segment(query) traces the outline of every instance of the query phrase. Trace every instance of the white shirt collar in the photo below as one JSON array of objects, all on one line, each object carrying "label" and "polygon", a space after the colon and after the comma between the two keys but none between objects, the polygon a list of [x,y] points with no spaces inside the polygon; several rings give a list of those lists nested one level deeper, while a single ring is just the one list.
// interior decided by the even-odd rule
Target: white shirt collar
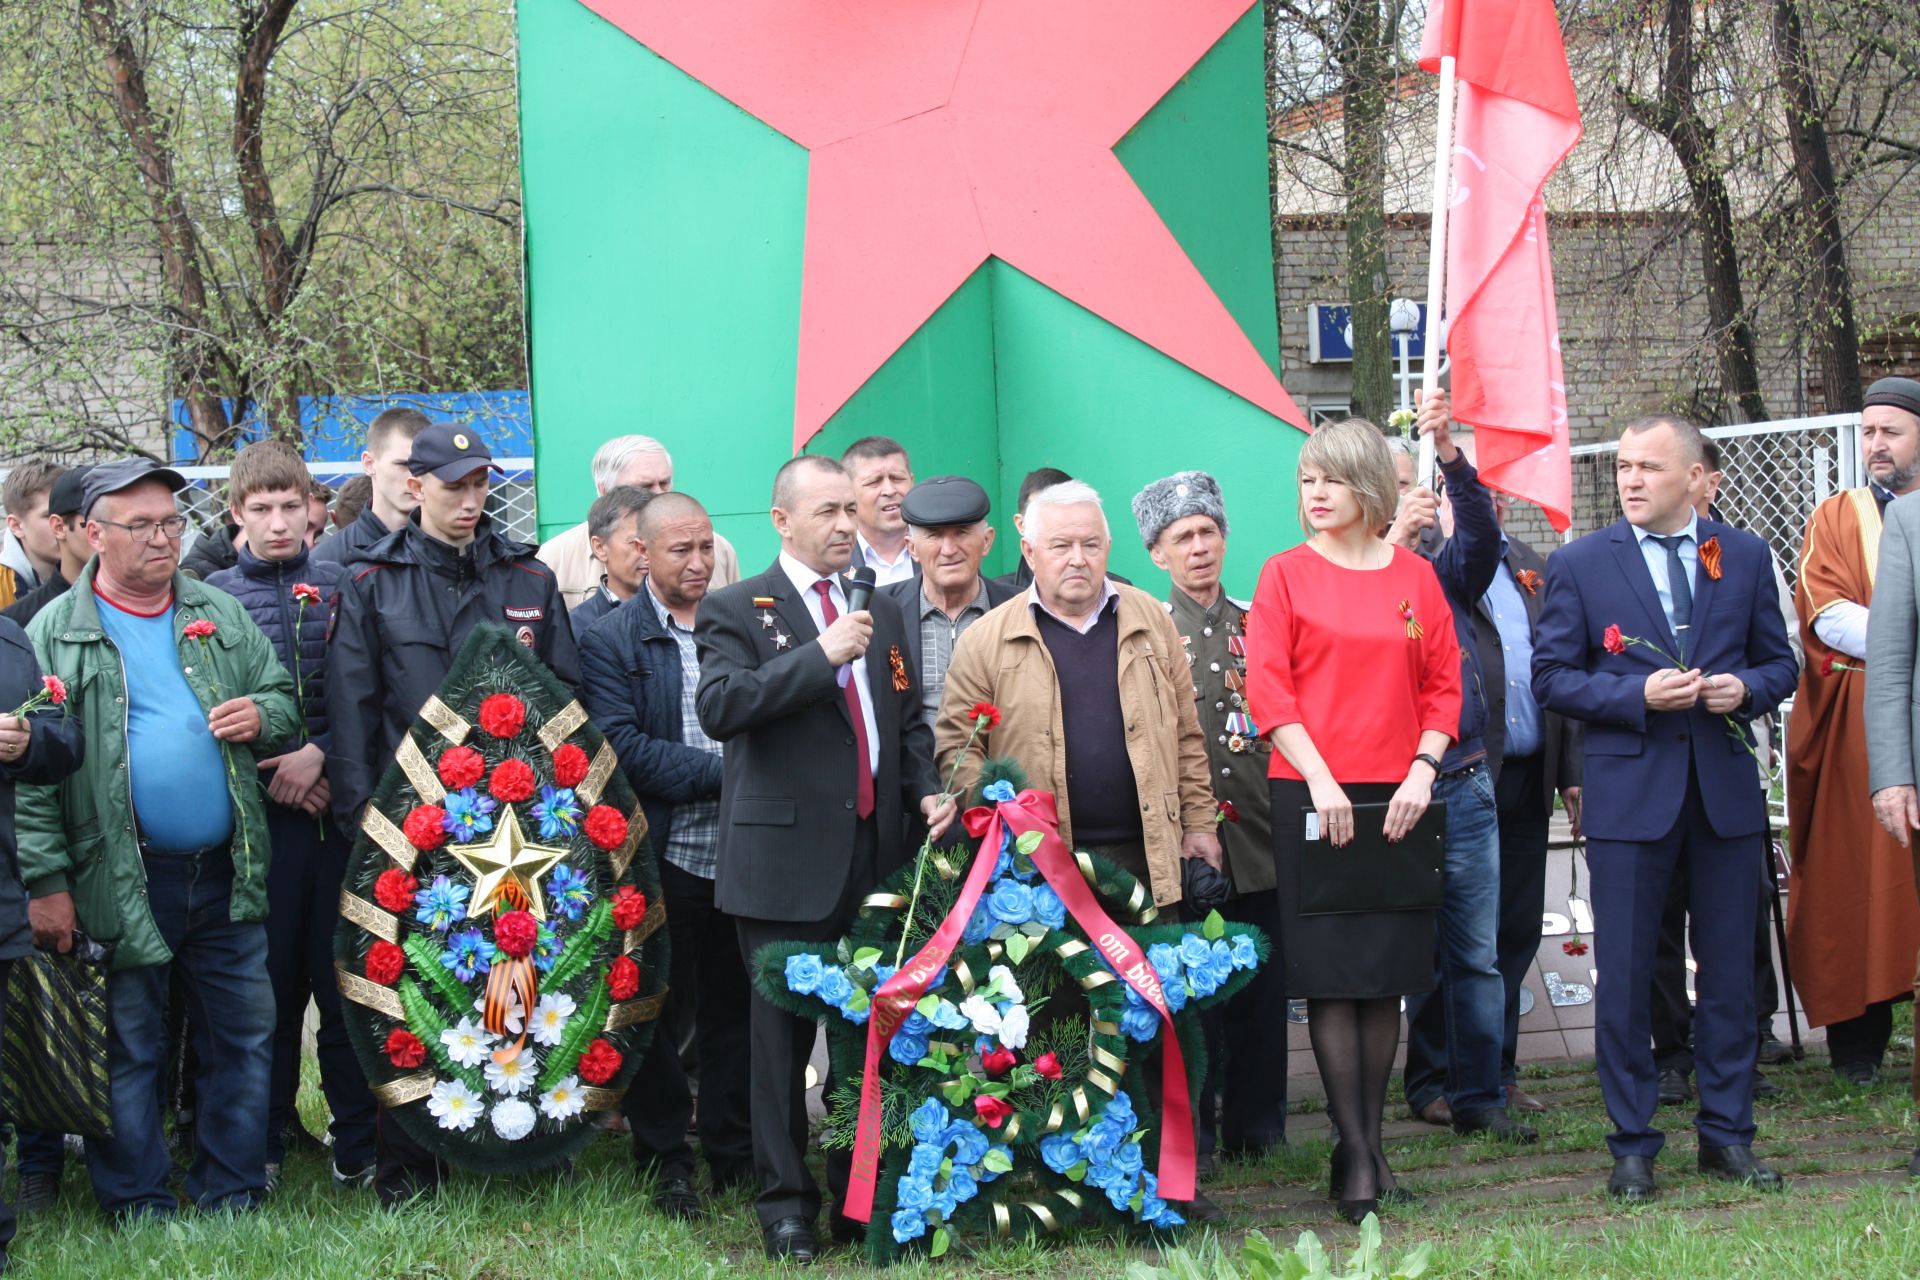
[{"label": "white shirt collar", "polygon": [[864,536],[862,532],[856,531],[856,543],[863,563],[876,568],[893,569],[908,559],[909,553],[904,542],[898,556],[891,560],[883,557]]},{"label": "white shirt collar", "polygon": [[815,592],[815,583],[825,579],[831,584],[836,595],[844,599],[838,574],[822,575],[783,550],[779,556],[779,563],[802,600]]},{"label": "white shirt collar", "polygon": [[1108,602],[1118,596],[1118,592],[1111,579],[1102,575],[1102,595],[1095,607],[1083,619],[1076,621],[1065,618],[1046,606],[1042,600],[1036,583],[1029,587],[1027,594],[1027,602],[1030,608],[1038,609],[1061,624],[1069,627],[1084,635],[1097,623]]}]

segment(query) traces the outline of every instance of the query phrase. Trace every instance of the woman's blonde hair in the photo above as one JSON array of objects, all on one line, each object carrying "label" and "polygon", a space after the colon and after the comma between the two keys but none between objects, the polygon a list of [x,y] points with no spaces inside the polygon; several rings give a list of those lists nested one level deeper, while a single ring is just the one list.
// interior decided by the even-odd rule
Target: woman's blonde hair
[{"label": "woman's blonde hair", "polygon": [[[1399,502],[1398,482],[1384,434],[1370,420],[1350,418],[1319,427],[1308,439],[1300,454],[1296,480],[1310,467],[1345,484],[1355,495],[1366,527],[1379,532],[1392,522]],[[1298,513],[1301,527],[1310,536],[1314,533],[1301,507]]]}]

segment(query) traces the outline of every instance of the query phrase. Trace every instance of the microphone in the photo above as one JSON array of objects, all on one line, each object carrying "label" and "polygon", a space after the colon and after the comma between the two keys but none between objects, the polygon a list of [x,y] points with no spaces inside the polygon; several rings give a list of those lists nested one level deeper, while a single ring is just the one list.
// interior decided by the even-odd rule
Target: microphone
[{"label": "microphone", "polygon": [[876,585],[876,573],[871,567],[863,565],[855,569],[848,575],[844,588],[850,613],[867,610]]}]

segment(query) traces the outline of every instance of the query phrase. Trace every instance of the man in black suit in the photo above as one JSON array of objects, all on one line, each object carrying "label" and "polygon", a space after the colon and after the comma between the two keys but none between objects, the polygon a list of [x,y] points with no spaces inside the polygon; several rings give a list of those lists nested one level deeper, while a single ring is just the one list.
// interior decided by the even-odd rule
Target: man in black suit
[{"label": "man in black suit", "polygon": [[[764,573],[706,596],[695,625],[700,677],[696,698],[701,726],[725,748],[715,907],[736,918],[744,957],[773,942],[834,940],[845,932],[866,893],[905,862],[904,823],[916,811],[938,836],[951,824],[956,806],[939,792],[932,761],[932,733],[921,713],[917,683],[905,660],[906,628],[896,603],[882,594],[866,610],[850,611],[841,576],[853,556],[857,508],[852,480],[837,461],[805,454],[786,463],[775,477],[771,516],[782,545],[779,560]],[[752,1126],[759,1213],[767,1256],[811,1263],[817,1248],[813,1225],[821,1196],[805,1164],[807,1121],[804,1074],[815,1037],[815,1022],[779,1011],[756,993],[750,1013]],[[837,1199],[845,1192],[851,1153],[836,1150],[828,1158],[829,1183]],[[835,1213],[835,1235],[849,1240],[865,1229]]]}]

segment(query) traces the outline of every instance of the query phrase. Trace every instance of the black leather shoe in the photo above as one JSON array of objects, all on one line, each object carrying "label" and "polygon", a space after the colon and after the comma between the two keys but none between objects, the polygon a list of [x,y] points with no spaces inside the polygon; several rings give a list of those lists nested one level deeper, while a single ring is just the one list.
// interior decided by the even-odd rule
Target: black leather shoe
[{"label": "black leather shoe", "polygon": [[1914,1155],[1909,1164],[1907,1172],[1910,1178],[1920,1178],[1920,1148],[1917,1148]]},{"label": "black leather shoe", "polygon": [[1196,1190],[1194,1200],[1177,1204],[1176,1208],[1189,1223],[1212,1223],[1224,1218],[1225,1212],[1220,1206],[1203,1193]]},{"label": "black leather shoe", "polygon": [[1836,1077],[1841,1083],[1855,1087],[1865,1088],[1875,1086],[1880,1080],[1880,1071],[1878,1065],[1868,1061],[1855,1061],[1833,1065],[1833,1070]]},{"label": "black leather shoe", "polygon": [[1775,1065],[1795,1060],[1795,1053],[1791,1046],[1782,1042],[1776,1037],[1770,1034],[1764,1034],[1759,1043],[1757,1061],[1762,1064]]},{"label": "black leather shoe", "polygon": [[1753,1095],[1755,1099],[1775,1097],[1781,1093],[1780,1086],[1772,1081],[1762,1073],[1756,1070],[1753,1083]]},{"label": "black leather shoe", "polygon": [[17,1197],[15,1207],[21,1213],[37,1212],[52,1208],[58,1200],[59,1179],[55,1174],[37,1173],[24,1173],[19,1176]]},{"label": "black leather shoe", "polygon": [[1733,1145],[1717,1147],[1703,1145],[1699,1148],[1698,1167],[1702,1173],[1720,1180],[1743,1183],[1763,1191],[1778,1191],[1784,1188],[1784,1179],[1777,1173],[1758,1163],[1749,1145]]},{"label": "black leather shoe", "polygon": [[703,1213],[702,1203],[690,1179],[685,1174],[663,1174],[657,1181],[653,1196],[654,1205],[668,1216],[683,1220],[694,1219]]},{"label": "black leather shoe", "polygon": [[1455,1113],[1453,1125],[1454,1131],[1461,1135],[1485,1134],[1498,1140],[1520,1144],[1532,1144],[1538,1141],[1538,1129],[1514,1120],[1506,1108],[1494,1106],[1463,1114]]},{"label": "black leather shoe", "polygon": [[1651,1202],[1657,1195],[1652,1162],[1649,1157],[1625,1156],[1616,1158],[1607,1185],[1607,1194],[1615,1200],[1630,1203]]},{"label": "black leather shoe", "polygon": [[1663,1068],[1658,1071],[1657,1098],[1659,1105],[1683,1105],[1693,1100],[1693,1089],[1688,1074],[1676,1068]]},{"label": "black leather shoe", "polygon": [[839,1245],[858,1245],[866,1240],[868,1225],[834,1211],[830,1217],[830,1237]]},{"label": "black leather shoe", "polygon": [[767,1257],[774,1260],[787,1260],[799,1265],[813,1264],[818,1248],[812,1225],[803,1217],[795,1215],[780,1219],[763,1229],[763,1240]]}]

